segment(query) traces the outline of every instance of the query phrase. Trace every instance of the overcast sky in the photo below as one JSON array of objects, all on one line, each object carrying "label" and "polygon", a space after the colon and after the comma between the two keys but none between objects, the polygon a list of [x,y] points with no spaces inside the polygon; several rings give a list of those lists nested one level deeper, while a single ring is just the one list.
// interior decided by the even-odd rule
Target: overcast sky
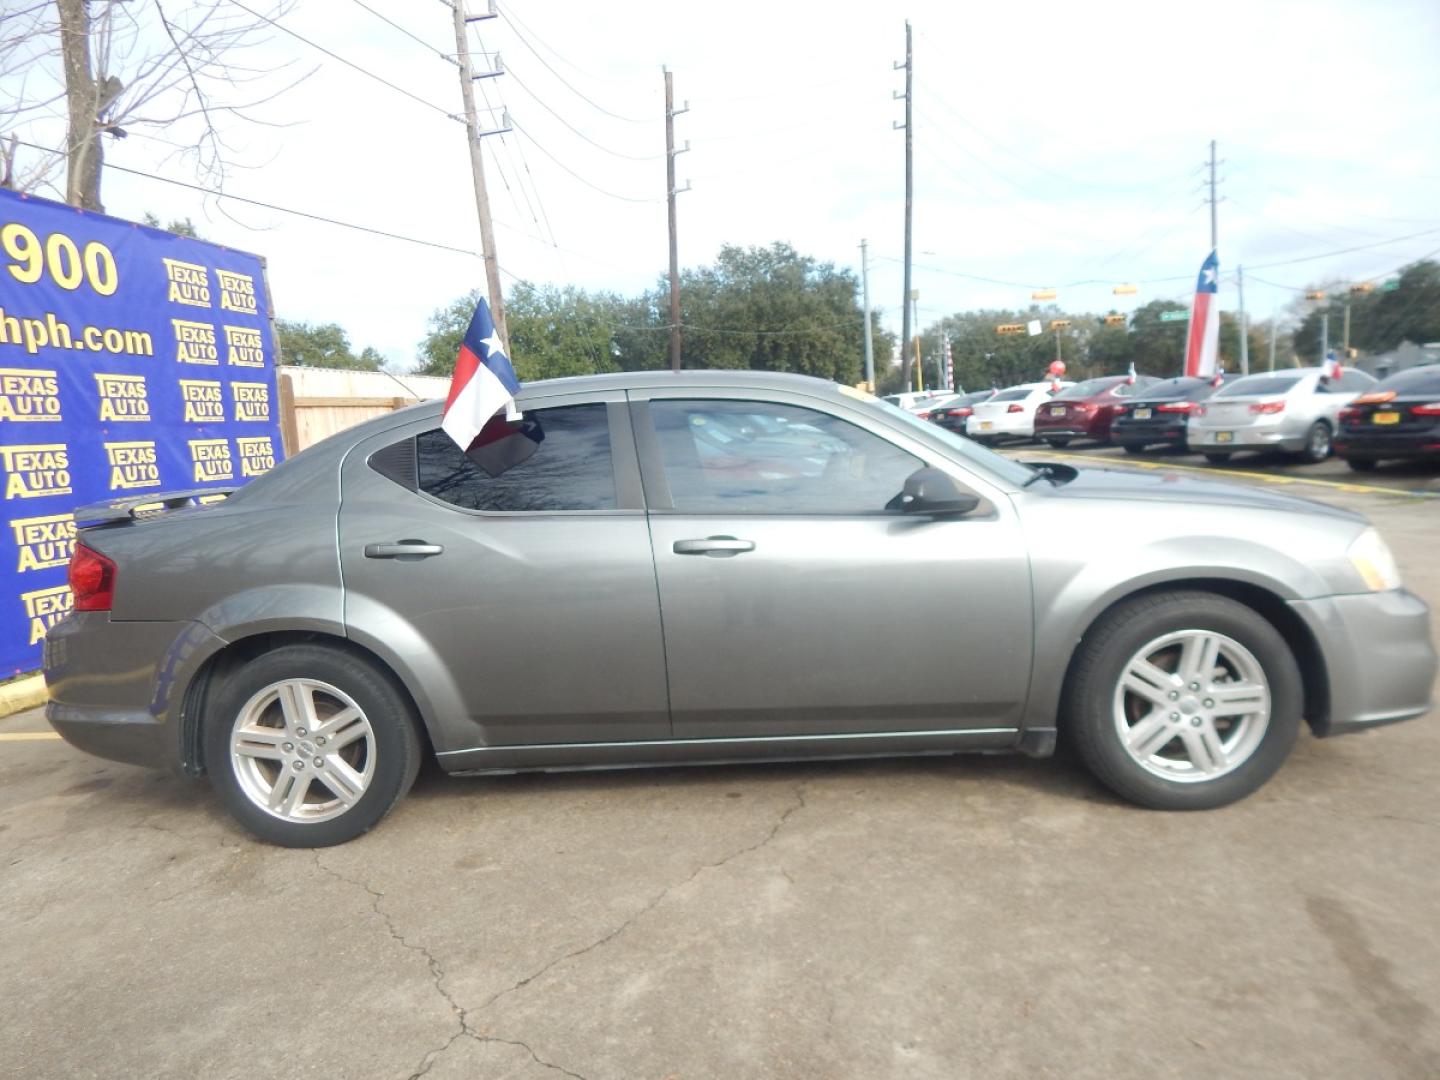
[{"label": "overcast sky", "polygon": [[[508,74],[476,85],[509,108],[516,132],[484,140],[501,266],[513,277],[631,293],[651,285],[667,266],[662,63],[675,72],[676,97],[691,107],[675,124],[692,149],[679,157],[681,264],[708,263],[722,244],[790,243],[804,253],[858,269],[860,239],[870,240],[872,300],[898,332],[903,240],[903,106],[891,93],[903,87],[904,18],[915,29],[915,280],[923,323],[967,307],[1027,305],[1031,287],[1057,285],[1065,308],[1124,311],[1159,296],[1187,299],[1210,240],[1202,167],[1212,137],[1220,143],[1219,253],[1224,272],[1247,266],[1247,306],[1261,318],[1286,301],[1312,280],[1373,278],[1440,249],[1440,5],[1431,0],[1178,3],[913,3],[906,8],[851,0],[742,2],[519,0],[473,30],[485,49],[501,51]],[[278,31],[248,62],[319,69],[261,114],[294,125],[278,129],[225,121],[237,162],[228,192],[475,251],[479,236],[463,130],[455,68],[436,54],[455,50],[449,11],[441,0],[302,0],[283,24],[437,107],[410,99]],[[204,237],[266,255],[279,316],[343,324],[356,348],[375,345],[394,367],[409,367],[431,311],[484,281],[480,260],[267,211],[213,200],[156,181],[110,172],[103,189],[109,213],[192,218]],[[110,162],[192,181],[195,172],[170,144],[192,138],[188,127],[107,145]],[[1135,298],[1111,296],[1117,282],[1141,283]],[[429,49],[379,19],[367,6],[430,44]],[[1237,306],[1233,285],[1222,291],[1222,307]]]}]

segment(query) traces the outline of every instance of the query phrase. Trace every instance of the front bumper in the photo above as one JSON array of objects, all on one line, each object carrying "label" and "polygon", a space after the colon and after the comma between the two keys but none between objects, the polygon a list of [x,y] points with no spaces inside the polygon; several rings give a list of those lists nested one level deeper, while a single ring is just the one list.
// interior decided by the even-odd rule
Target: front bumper
[{"label": "front bumper", "polygon": [[1329,700],[1328,717],[1309,717],[1317,736],[1348,733],[1420,716],[1431,710],[1433,688],[1439,663],[1431,638],[1429,609],[1423,600],[1405,589],[1376,593],[1341,595],[1290,603],[1293,610],[1304,620],[1319,646],[1326,665]]},{"label": "front bumper", "polygon": [[131,764],[180,770],[185,757],[180,719],[184,692],[196,668],[226,643],[197,622],[113,622],[105,612],[73,612],[47,631],[44,649],[44,673],[50,697],[46,712],[48,721],[65,740],[86,753]]}]

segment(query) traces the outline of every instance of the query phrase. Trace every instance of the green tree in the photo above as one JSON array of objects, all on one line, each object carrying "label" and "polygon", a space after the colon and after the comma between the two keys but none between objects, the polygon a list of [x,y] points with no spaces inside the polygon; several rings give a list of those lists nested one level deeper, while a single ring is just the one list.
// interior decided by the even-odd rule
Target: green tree
[{"label": "green tree", "polygon": [[384,360],[376,350],[367,346],[359,355],[354,353],[345,331],[336,323],[316,324],[280,319],[275,322],[282,360],[286,363],[301,366],[361,370],[380,370]]},{"label": "green tree", "polygon": [[1394,287],[1365,293],[1350,293],[1344,284],[1311,287],[1327,292],[1327,299],[1313,307],[1304,315],[1293,335],[1295,353],[1306,363],[1318,363],[1321,358],[1322,319],[1329,317],[1329,346],[1338,350],[1342,345],[1345,307],[1349,304],[1351,320],[1350,346],[1368,353],[1387,352],[1407,340],[1418,343],[1440,340],[1440,264],[1430,260],[1422,260],[1404,268],[1399,274]]},{"label": "green tree", "polygon": [[175,219],[163,224],[158,216],[150,212],[146,212],[143,217],[142,222],[147,226],[168,231],[178,235],[194,239],[201,239],[192,222],[188,216],[183,219]]}]

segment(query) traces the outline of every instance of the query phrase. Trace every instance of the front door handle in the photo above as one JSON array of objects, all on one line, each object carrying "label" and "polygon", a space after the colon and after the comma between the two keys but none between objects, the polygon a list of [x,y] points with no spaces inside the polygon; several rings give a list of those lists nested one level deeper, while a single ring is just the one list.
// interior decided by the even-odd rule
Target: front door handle
[{"label": "front door handle", "polygon": [[713,557],[731,557],[737,554],[755,550],[755,542],[739,539],[729,536],[714,536],[709,538],[680,540],[674,542],[673,550],[676,554],[687,555],[707,555]]},{"label": "front door handle", "polygon": [[416,540],[404,540],[397,543],[385,544],[378,543],[365,545],[364,554],[366,558],[423,558],[442,554],[444,550],[443,545],[431,544]]}]

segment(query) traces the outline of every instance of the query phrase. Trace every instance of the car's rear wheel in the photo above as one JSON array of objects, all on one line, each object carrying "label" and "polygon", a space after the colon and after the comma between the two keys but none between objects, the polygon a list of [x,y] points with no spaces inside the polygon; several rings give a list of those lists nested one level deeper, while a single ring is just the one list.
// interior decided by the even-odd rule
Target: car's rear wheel
[{"label": "car's rear wheel", "polygon": [[1228,462],[1231,454],[1223,452],[1205,452],[1204,457],[1207,462],[1218,465],[1224,464]]},{"label": "car's rear wheel", "polygon": [[1351,470],[1359,472],[1371,472],[1375,470],[1378,464],[1378,460],[1366,458],[1355,458],[1346,458],[1346,463]]},{"label": "car's rear wheel", "polygon": [[1067,684],[1063,724],[1082,761],[1097,779],[1119,795],[1144,806],[1170,810],[1209,809],[1227,804],[1253,793],[1277,771],[1295,744],[1304,696],[1298,666],[1282,636],[1262,615],[1233,599],[1204,592],[1177,591],[1138,598],[1109,612],[1084,638]]},{"label": "car's rear wheel", "polygon": [[361,658],[333,648],[308,644],[283,647],[247,663],[221,682],[205,726],[205,757],[214,788],[233,815],[259,838],[287,847],[323,847],[354,839],[378,823],[412,785],[421,763],[421,745],[410,705],[390,680]]},{"label": "car's rear wheel", "polygon": [[1144,453],[1146,445],[1140,444],[1125,443],[1127,444],[1122,444],[1124,452],[1129,455],[1140,455]]},{"label": "car's rear wheel", "polygon": [[1308,430],[1304,449],[1301,453],[1302,459],[1311,464],[1317,464],[1325,461],[1330,455],[1332,447],[1332,436],[1330,426],[1323,421],[1316,421]]},{"label": "car's rear wheel", "polygon": [[1071,438],[1046,438],[1042,440],[1052,448],[1063,448],[1069,445]]}]

